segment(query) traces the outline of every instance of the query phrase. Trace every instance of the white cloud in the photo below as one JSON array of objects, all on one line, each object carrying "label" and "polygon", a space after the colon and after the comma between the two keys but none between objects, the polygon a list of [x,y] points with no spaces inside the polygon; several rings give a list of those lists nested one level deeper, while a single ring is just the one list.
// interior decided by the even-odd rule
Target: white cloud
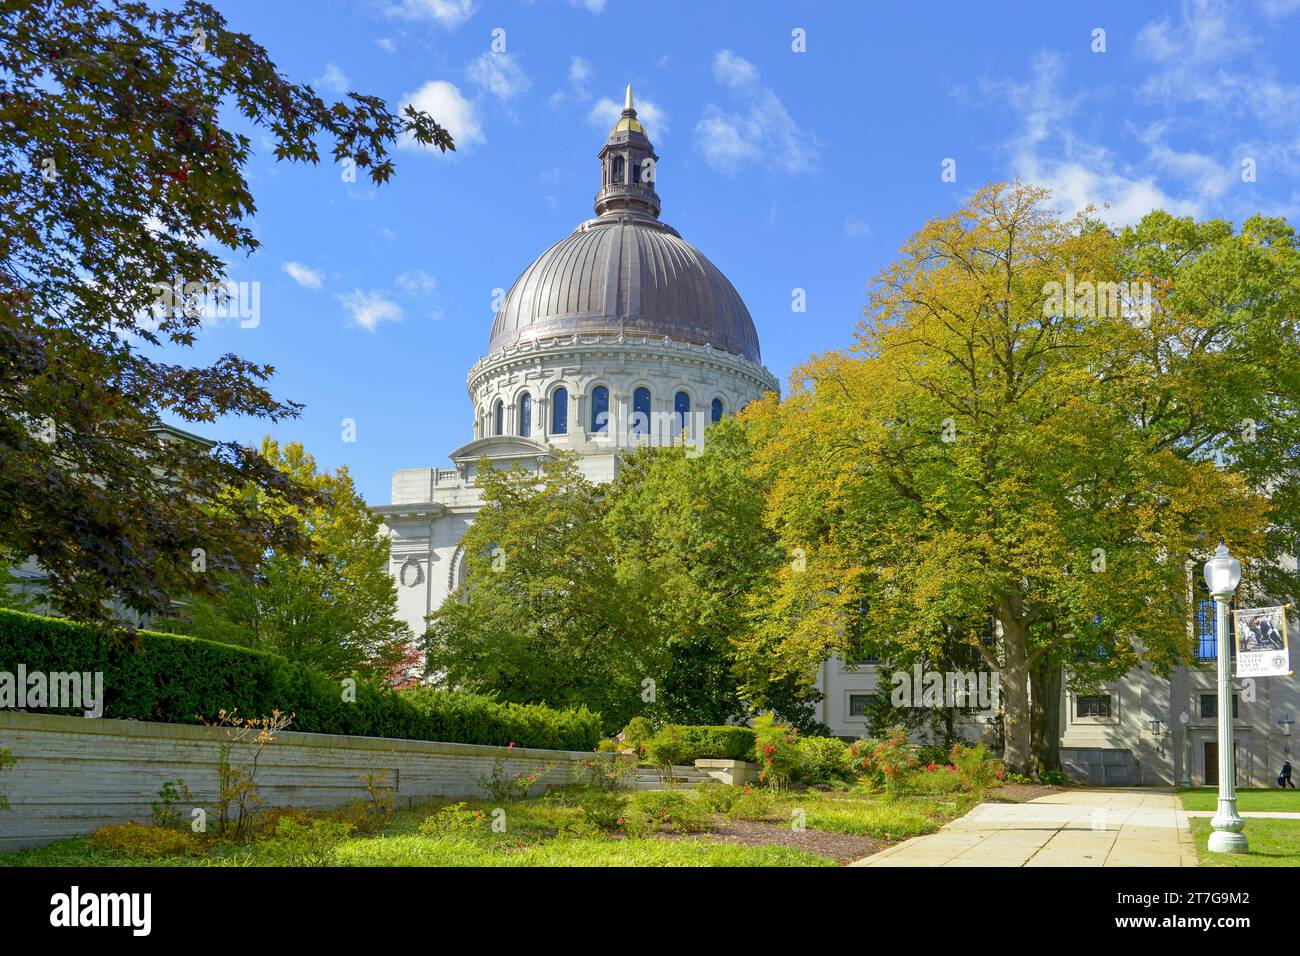
[{"label": "white cloud", "polygon": [[426,296],[432,293],[437,287],[436,278],[421,270],[413,270],[397,275],[395,282],[399,289],[411,296]]},{"label": "white cloud", "polygon": [[382,37],[375,40],[376,45],[386,53],[391,55],[396,52],[396,43],[392,38],[386,37]]},{"label": "white cloud", "polygon": [[355,324],[373,333],[382,321],[400,321],[403,316],[401,307],[380,291],[364,292],[357,289],[346,295],[342,294],[335,296],[348,312]]},{"label": "white cloud", "polygon": [[[1259,32],[1248,27],[1241,9],[1222,0],[1195,0],[1183,4],[1177,22],[1166,17],[1150,22],[1139,31],[1135,47],[1154,67],[1139,90],[1141,96],[1168,106],[1175,103],[1200,103],[1215,111],[1217,121],[1228,115],[1248,114],[1265,123],[1290,129],[1300,122],[1300,86],[1279,80],[1259,49]],[[1279,17],[1289,11],[1279,6],[1265,14]]]},{"label": "white cloud", "polygon": [[320,272],[295,261],[288,261],[283,264],[282,270],[299,285],[306,288],[317,289],[321,288],[323,283],[323,277]]},{"label": "white cloud", "polygon": [[[636,96],[634,106],[639,119],[645,127],[647,133],[652,139],[665,137],[669,130],[669,118],[667,113],[656,105],[653,101]],[[591,108],[588,115],[588,121],[595,128],[607,133],[619,118],[623,109],[623,102],[604,97],[597,101]]]},{"label": "white cloud", "polygon": [[843,228],[845,236],[849,238],[864,238],[871,236],[871,229],[868,223],[859,216],[853,215],[849,215],[845,220]]},{"label": "white cloud", "polygon": [[599,14],[603,12],[606,6],[607,0],[570,0],[570,4],[574,6],[583,8],[594,14]]},{"label": "white cloud", "polygon": [[[1067,215],[1092,205],[1099,217],[1115,225],[1132,224],[1156,207],[1178,215],[1199,215],[1200,202],[1168,194],[1148,167],[1133,168],[1094,136],[1081,134],[1074,127],[1084,96],[1066,97],[1059,88],[1065,65],[1062,56],[1042,52],[1033,59],[1030,71],[1033,79],[1023,85],[1008,81],[982,81],[981,91],[999,110],[1009,110],[1020,117],[1020,129],[1006,145],[1013,174],[1022,180],[1047,187],[1053,191],[1053,204]],[[1147,132],[1148,159],[1160,160],[1159,129]],[[1176,155],[1167,150],[1163,156],[1165,166],[1176,165]]]},{"label": "white cloud", "polygon": [[476,10],[475,0],[398,0],[390,9],[390,13],[407,19],[426,20],[434,20],[444,27],[453,28],[468,20]]},{"label": "white cloud", "polygon": [[314,85],[324,91],[337,95],[346,92],[349,82],[348,78],[336,64],[329,62],[323,74],[314,81]]},{"label": "white cloud", "polygon": [[[451,132],[458,151],[485,140],[473,104],[464,97],[455,85],[446,81],[438,80],[428,82],[418,90],[402,96],[402,102],[426,113]],[[445,155],[432,147],[422,147],[408,135],[399,144],[404,148],[426,148],[438,155]]]},{"label": "white cloud", "polygon": [[593,69],[589,61],[579,55],[572,55],[569,71],[569,81],[571,86],[578,94],[583,96],[587,95],[587,82],[593,73]]},{"label": "white cloud", "polygon": [[558,88],[549,95],[548,102],[554,108],[558,108],[571,98],[578,100],[588,100],[591,94],[587,84],[594,72],[592,65],[583,57],[575,54],[571,56],[570,65],[568,73],[568,88]]},{"label": "white cloud", "polygon": [[729,88],[737,90],[757,85],[760,78],[759,72],[753,64],[729,50],[724,49],[716,55],[713,66],[714,76],[717,82]]},{"label": "white cloud", "polygon": [[499,99],[508,99],[518,95],[531,87],[531,80],[516,60],[508,53],[484,52],[467,69],[467,75],[470,81],[483,87]]},{"label": "white cloud", "polygon": [[735,172],[741,165],[760,158],[774,167],[789,174],[808,172],[816,168],[820,145],[815,135],[799,128],[773,90],[762,84],[759,71],[753,64],[725,48],[714,57],[713,70],[715,79],[721,86],[735,94],[740,103],[729,109],[710,102],[695,127],[697,147],[710,165],[725,172]]}]

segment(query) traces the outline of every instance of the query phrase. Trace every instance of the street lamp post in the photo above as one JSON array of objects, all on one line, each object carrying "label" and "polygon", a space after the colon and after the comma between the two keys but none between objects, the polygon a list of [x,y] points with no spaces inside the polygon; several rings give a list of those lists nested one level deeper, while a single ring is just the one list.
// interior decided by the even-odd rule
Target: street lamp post
[{"label": "street lamp post", "polygon": [[1282,730],[1284,741],[1284,753],[1289,759],[1290,753],[1290,747],[1291,727],[1294,722],[1289,712],[1285,712],[1282,718],[1278,723]]},{"label": "street lamp post", "polygon": [[1228,606],[1239,583],[1241,574],[1241,564],[1232,556],[1221,539],[1213,557],[1204,566],[1204,578],[1216,605],[1216,630],[1218,661],[1217,699],[1218,703],[1219,787],[1217,811],[1211,822],[1213,829],[1208,841],[1208,848],[1211,852],[1242,853],[1249,849],[1244,832],[1244,821],[1237,810],[1235,791],[1235,761],[1228,625]]},{"label": "street lamp post", "polygon": [[1190,714],[1185,710],[1180,713],[1179,719],[1183,729],[1183,753],[1180,786],[1191,788],[1191,762],[1192,756],[1190,726]]}]

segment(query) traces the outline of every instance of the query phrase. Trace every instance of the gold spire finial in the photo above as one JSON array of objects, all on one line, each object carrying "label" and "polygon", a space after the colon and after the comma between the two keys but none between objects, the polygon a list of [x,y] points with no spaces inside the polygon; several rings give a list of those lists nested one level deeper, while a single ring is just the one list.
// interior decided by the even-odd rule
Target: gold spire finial
[{"label": "gold spire finial", "polygon": [[633,110],[633,97],[632,86],[629,82],[626,91],[625,105],[624,110]]}]

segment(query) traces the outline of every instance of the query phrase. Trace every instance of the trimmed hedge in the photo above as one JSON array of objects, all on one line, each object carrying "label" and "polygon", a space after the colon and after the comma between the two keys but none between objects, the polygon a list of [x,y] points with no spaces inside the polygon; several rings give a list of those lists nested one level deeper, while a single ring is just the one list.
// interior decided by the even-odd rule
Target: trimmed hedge
[{"label": "trimmed hedge", "polygon": [[187,724],[199,723],[199,716],[213,718],[221,708],[254,718],[276,710],[297,715],[290,729],[305,732],[493,745],[506,745],[590,752],[602,736],[600,715],[583,708],[559,710],[542,705],[500,703],[479,695],[420,687],[399,692],[357,679],[355,702],[343,702],[341,682],[277,655],[190,637],[141,631],[135,642],[119,642],[79,623],[0,609],[0,670],[14,673],[21,662],[29,672],[103,672],[105,692],[104,717]]},{"label": "trimmed hedge", "polygon": [[751,728],[736,726],[682,725],[666,725],[674,727],[681,733],[683,749],[681,759],[688,764],[697,759],[726,759],[748,761],[754,761],[755,733]]}]

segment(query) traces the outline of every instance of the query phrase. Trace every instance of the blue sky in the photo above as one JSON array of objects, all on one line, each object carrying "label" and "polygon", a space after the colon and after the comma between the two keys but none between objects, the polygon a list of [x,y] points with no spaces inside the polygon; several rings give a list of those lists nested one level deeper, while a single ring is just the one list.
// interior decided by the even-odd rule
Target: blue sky
[{"label": "blue sky", "polygon": [[[231,279],[261,283],[259,324],[214,320],[189,355],[197,363],[230,351],[276,367],[275,394],[307,405],[302,418],[279,426],[234,418],[194,429],[213,438],[301,440],[323,466],[348,465],[368,502],[387,503],[392,470],[447,464],[446,454],[473,436],[464,374],[487,348],[494,290],[507,288],[536,256],[589,216],[598,181],[596,154],[632,82],[642,120],[662,159],[656,171],[664,218],[728,274],[757,322],[765,364],[781,380],[812,354],[849,345],[872,278],[928,218],[951,210],[984,182],[1018,177],[1053,187],[1063,209],[1108,202],[1107,219],[1129,223],[1151,208],[1238,221],[1255,212],[1300,216],[1300,0],[1249,0],[1239,3],[1091,3],[1086,10],[1041,2],[992,4],[573,0],[215,0],[233,27],[259,39],[282,70],[328,97],[349,88],[424,107],[457,136],[459,152],[447,158],[419,148],[401,149],[395,178],[381,189],[343,180],[338,167],[276,164],[263,138],[248,173],[257,203],[258,254],[230,264]],[[790,309],[795,288],[806,289],[807,313]],[[944,159],[956,160],[956,182],[940,178]],[[355,442],[344,441],[343,419],[355,421]],[[804,31],[806,51],[793,51],[795,29]],[[505,53],[492,50],[496,30],[504,31]],[[1254,181],[1243,181],[1243,160],[1253,165]]]}]

